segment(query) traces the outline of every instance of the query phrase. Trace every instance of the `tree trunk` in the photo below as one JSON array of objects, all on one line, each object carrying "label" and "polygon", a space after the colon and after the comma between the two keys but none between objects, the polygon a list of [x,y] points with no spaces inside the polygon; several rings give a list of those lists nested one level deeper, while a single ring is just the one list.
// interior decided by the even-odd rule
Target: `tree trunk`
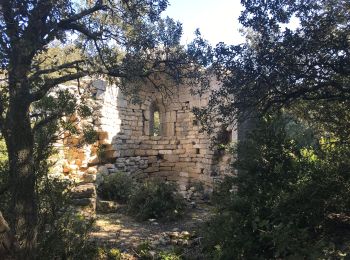
[{"label": "tree trunk", "polygon": [[25,97],[18,96],[10,99],[10,102],[6,120],[6,126],[8,131],[4,133],[5,140],[7,145],[9,160],[9,177],[11,197],[12,201],[10,206],[11,212],[11,218],[9,221],[18,243],[18,247],[19,259],[35,259],[35,252],[37,232],[37,206],[35,192],[35,177],[33,149],[34,145],[34,139],[31,127],[29,112],[29,106],[25,102]]}]

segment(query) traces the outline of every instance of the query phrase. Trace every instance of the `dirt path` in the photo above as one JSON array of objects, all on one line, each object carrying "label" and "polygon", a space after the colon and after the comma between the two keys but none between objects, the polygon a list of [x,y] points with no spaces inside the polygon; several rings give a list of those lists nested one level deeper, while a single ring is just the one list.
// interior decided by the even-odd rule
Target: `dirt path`
[{"label": "dirt path", "polygon": [[134,254],[141,244],[148,243],[152,249],[163,250],[170,247],[179,246],[190,247],[194,245],[194,243],[200,243],[200,238],[196,234],[196,229],[205,221],[210,217],[212,208],[206,204],[199,204],[196,208],[188,209],[187,212],[183,218],[173,222],[167,223],[161,223],[154,220],[139,223],[132,218],[123,213],[123,209],[118,213],[98,214],[94,230],[91,234],[92,239],[100,246],[111,248],[116,248],[128,253]]}]

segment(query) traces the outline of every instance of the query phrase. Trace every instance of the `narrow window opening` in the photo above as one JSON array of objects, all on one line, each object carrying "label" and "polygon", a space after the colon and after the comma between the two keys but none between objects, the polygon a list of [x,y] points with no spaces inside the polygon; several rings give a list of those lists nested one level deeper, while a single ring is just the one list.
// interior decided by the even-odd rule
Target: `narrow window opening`
[{"label": "narrow window opening", "polygon": [[153,105],[152,105],[150,109],[150,115],[149,128],[149,132],[150,136],[160,136],[161,134],[161,121],[159,109],[157,106]]},{"label": "narrow window opening", "polygon": [[198,148],[196,148],[196,154],[200,154],[200,149]]},{"label": "narrow window opening", "polygon": [[143,110],[141,111],[142,115],[142,135],[145,135],[145,122],[146,124],[145,110]]},{"label": "narrow window opening", "polygon": [[154,111],[153,117],[154,121],[153,130],[153,136],[159,136],[160,134],[160,118],[159,111]]}]

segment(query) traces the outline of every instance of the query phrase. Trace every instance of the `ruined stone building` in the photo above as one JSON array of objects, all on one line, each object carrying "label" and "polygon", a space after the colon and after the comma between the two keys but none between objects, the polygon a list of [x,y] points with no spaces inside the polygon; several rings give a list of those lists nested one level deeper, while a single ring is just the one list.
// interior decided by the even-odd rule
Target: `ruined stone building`
[{"label": "ruined stone building", "polygon": [[[191,112],[193,107],[199,107],[207,105],[207,97],[194,96],[190,94],[190,89],[184,85],[172,90],[171,95],[165,96],[160,92],[148,87],[143,88],[139,94],[139,102],[133,102],[132,97],[124,95],[120,89],[102,80],[95,80],[87,83],[93,97],[90,101],[93,108],[93,118],[91,122],[98,133],[98,142],[92,145],[76,146],[79,141],[79,137],[70,137],[64,142],[63,159],[61,166],[65,175],[83,181],[85,188],[92,187],[92,183],[97,184],[102,181],[104,176],[118,172],[125,172],[139,179],[154,177],[160,178],[177,183],[181,191],[185,191],[191,183],[200,182],[210,189],[217,178],[221,178],[228,170],[230,156],[226,156],[215,151],[210,146],[210,140],[206,133],[201,133],[199,123]],[[237,137],[236,132],[231,130],[226,132],[228,141],[235,141]]]}]

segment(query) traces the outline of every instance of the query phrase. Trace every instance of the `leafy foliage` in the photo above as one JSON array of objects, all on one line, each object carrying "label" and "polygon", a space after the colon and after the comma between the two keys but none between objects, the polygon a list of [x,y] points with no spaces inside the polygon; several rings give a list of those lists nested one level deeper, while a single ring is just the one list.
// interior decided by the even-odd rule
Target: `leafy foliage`
[{"label": "leafy foliage", "polygon": [[107,156],[106,155],[107,149],[107,145],[103,144],[100,144],[98,147],[97,151],[97,155],[100,162],[102,163],[106,163]]},{"label": "leafy foliage", "polygon": [[160,252],[159,255],[159,259],[162,260],[180,260],[181,258],[180,256],[173,252]]},{"label": "leafy foliage", "polygon": [[95,259],[98,252],[97,250],[97,246],[88,239],[92,227],[92,223],[82,217],[71,212],[69,212],[54,221],[50,226],[51,229],[42,234],[43,236],[38,239],[38,259]]},{"label": "leafy foliage", "polygon": [[7,151],[4,139],[0,137],[0,163],[4,163],[8,160]]},{"label": "leafy foliage", "polygon": [[[240,22],[247,31],[247,42],[241,45],[229,46],[222,43],[218,44],[212,53],[206,56],[214,56],[212,69],[222,85],[212,95],[208,107],[195,112],[206,125],[207,130],[212,129],[219,118],[229,125],[233,119],[243,120],[258,110],[263,112],[289,106],[297,102],[319,100],[342,102],[347,103],[349,99],[350,59],[350,42],[348,36],[350,32],[350,6],[349,1],[343,0],[335,1],[331,0],[311,1],[286,1],[241,1],[245,8],[240,18]],[[297,24],[296,29],[289,29],[288,24],[293,17]]]},{"label": "leafy foliage", "polygon": [[[239,144],[238,149],[239,157],[234,166],[238,171],[238,175],[225,180],[216,191],[214,195],[214,202],[217,206],[217,213],[208,226],[205,242],[207,249],[213,258],[222,259],[302,259],[307,258],[312,259],[333,257],[338,258],[350,254],[350,238],[346,233],[350,228],[349,224],[346,220],[350,213],[349,205],[350,185],[350,163],[349,159],[350,147],[346,144],[335,144],[332,139],[322,138],[316,142],[311,138],[305,138],[309,130],[292,117],[280,116],[267,116],[258,123],[257,129],[250,134],[247,140]],[[299,128],[298,136],[295,135],[295,127]]]},{"label": "leafy foliage", "polygon": [[152,259],[161,260],[178,260],[182,259],[180,255],[182,255],[175,252],[174,253],[174,249],[170,251],[156,251],[152,250],[152,246],[150,245],[149,241],[144,241],[143,243],[139,244],[137,248],[136,249],[137,255],[140,259],[147,260],[154,260]]},{"label": "leafy foliage", "polygon": [[38,194],[40,203],[39,208],[39,218],[37,258],[40,259],[82,259],[93,258],[97,253],[97,247],[87,239],[92,228],[93,220],[90,220],[78,214],[74,208],[70,204],[71,199],[69,191],[73,185],[66,181],[46,178],[40,182]]},{"label": "leafy foliage", "polygon": [[[83,101],[78,99],[75,92],[58,85],[73,81],[78,82],[78,91],[80,95],[80,79],[90,76],[101,76],[120,87],[125,94],[135,94],[143,86],[150,85],[158,90],[166,92],[166,86],[175,86],[197,76],[199,65],[195,61],[196,57],[179,44],[182,31],[182,25],[169,18],[161,18],[161,14],[168,5],[168,0],[133,0],[129,1],[73,0],[51,0],[43,1],[21,0],[0,1],[0,62],[1,66],[0,79],[0,131],[6,141],[9,160],[9,190],[11,194],[11,225],[15,226],[16,234],[23,241],[19,241],[22,257],[34,258],[36,241],[38,209],[36,199],[36,184],[48,171],[50,164],[47,160],[53,151],[53,143],[63,134],[76,134],[80,133],[73,118],[78,114],[84,117],[87,111]],[[85,130],[86,142],[92,142],[95,138],[92,132]]]},{"label": "leafy foliage", "polygon": [[178,194],[176,186],[174,184],[158,180],[154,180],[152,181],[148,181],[136,187],[129,200],[128,205],[128,212],[135,217],[140,220],[146,220],[152,218],[160,219],[165,220],[172,220],[177,218],[181,216],[184,212],[185,207],[185,203],[183,197],[179,194]]},{"label": "leafy foliage", "polygon": [[98,194],[100,198],[107,200],[113,200],[122,203],[126,203],[129,199],[136,184],[135,182],[130,175],[123,173],[114,173],[104,178],[103,182],[99,185],[98,190]]},{"label": "leafy foliage", "polygon": [[[36,259],[93,259],[97,254],[97,246],[92,243],[88,240],[88,235],[92,227],[93,221],[82,217],[76,211],[71,205],[70,191],[74,185],[70,182],[53,178],[48,178],[46,174],[39,176],[37,185],[38,213],[39,222],[38,225],[38,242]],[[7,189],[1,194],[0,207],[6,216],[9,216],[9,205],[10,197]],[[7,183],[7,176],[3,173],[8,169],[0,164],[0,184]],[[40,169],[44,169],[44,165],[42,165]]]},{"label": "leafy foliage", "polygon": [[105,248],[98,248],[98,258],[96,259],[103,259],[114,260],[118,260],[123,259],[122,256],[122,254],[118,248],[113,248],[109,249]]}]

